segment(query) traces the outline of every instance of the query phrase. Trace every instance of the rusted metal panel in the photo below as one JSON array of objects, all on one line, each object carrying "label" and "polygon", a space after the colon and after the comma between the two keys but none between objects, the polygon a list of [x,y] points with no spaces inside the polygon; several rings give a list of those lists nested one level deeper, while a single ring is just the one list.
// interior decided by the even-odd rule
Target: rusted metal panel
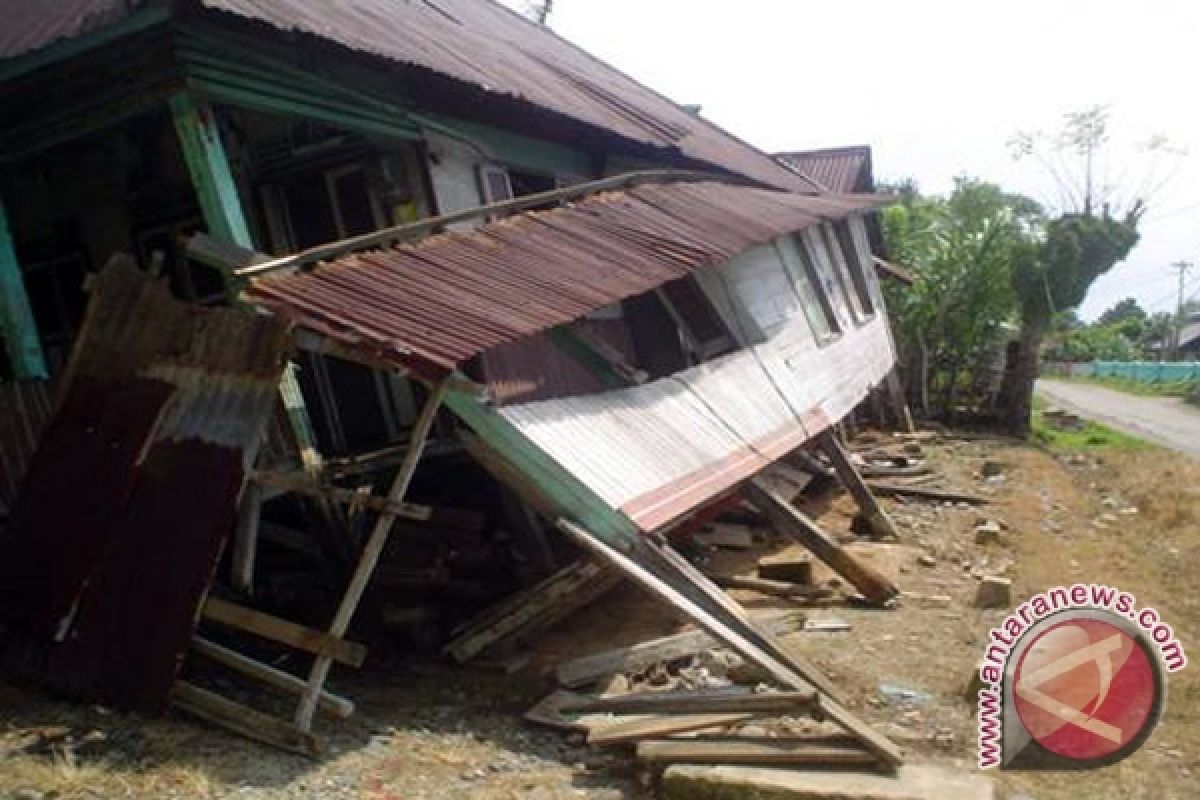
[{"label": "rusted metal panel", "polygon": [[[592,56],[557,35],[496,3],[485,0],[338,0],[203,0],[175,5],[186,13],[198,7],[210,17],[247,19],[289,33],[311,35],[350,49],[414,68],[450,78],[487,95],[509,98],[608,131],[634,143],[655,147],[787,189],[810,192],[813,186],[763,153]],[[146,3],[135,0],[0,0],[0,18],[6,20],[0,38],[0,58],[9,58],[112,25]]]},{"label": "rusted metal panel", "polygon": [[275,320],[246,312],[190,306],[174,300],[164,281],[149,278],[130,265],[115,262],[93,280],[91,301],[64,377],[65,396],[40,445],[13,515],[13,549],[0,567],[1,608],[24,647],[42,648],[46,671],[38,677],[75,696],[153,712],[161,708],[192,632],[197,608],[210,579],[217,554],[230,529],[245,470],[256,451],[273,408],[288,341],[287,330]]},{"label": "rusted metal panel", "polygon": [[179,659],[189,646],[193,633],[192,620],[212,578],[222,543],[235,518],[233,500],[240,490],[243,477],[240,451],[191,438],[180,441],[158,441],[139,467],[136,487],[115,527],[110,543],[92,567],[86,594],[65,641],[51,653],[48,680],[57,689],[69,695],[151,713],[162,712],[177,672]]},{"label": "rusted metal panel", "polygon": [[752,246],[827,219],[839,218],[886,201],[874,195],[816,197],[710,181],[642,185],[626,191],[600,193],[565,207],[526,213],[490,223],[473,232],[440,234],[416,243],[349,255],[307,273],[264,277],[252,283],[246,293],[251,301],[297,323],[398,365],[445,372],[487,349],[563,324],[587,313],[650,290],[702,267],[719,264]]},{"label": "rusted metal panel", "polygon": [[874,191],[870,146],[861,145],[808,151],[780,153],[773,156],[776,160],[814,181],[825,190],[840,193],[870,192]]},{"label": "rusted metal panel", "polygon": [[0,384],[0,518],[8,516],[32,457],[37,447],[42,431],[52,412],[52,407],[47,382],[38,380],[16,380],[5,384]]},{"label": "rusted metal panel", "polygon": [[113,382],[84,377],[78,380],[47,427],[13,511],[10,536],[4,546],[5,557],[0,560],[0,619],[29,636],[47,640],[57,637],[77,604],[93,566],[109,542],[112,530],[133,489],[135,464],[146,448],[171,393],[169,384],[144,380]]},{"label": "rusted metal panel", "polygon": [[23,0],[5,0],[0,6],[0,18],[5,22],[0,28],[0,58],[10,58],[48,45],[60,40],[81,36],[116,23],[127,16],[137,7],[143,4],[141,0],[40,0],[34,3]]}]

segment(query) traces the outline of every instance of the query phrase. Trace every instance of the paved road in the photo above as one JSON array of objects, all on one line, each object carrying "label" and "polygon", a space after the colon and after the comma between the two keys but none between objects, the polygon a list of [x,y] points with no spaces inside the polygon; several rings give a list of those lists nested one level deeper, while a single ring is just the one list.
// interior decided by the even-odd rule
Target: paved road
[{"label": "paved road", "polygon": [[1082,383],[1048,380],[1039,380],[1036,386],[1037,393],[1044,397],[1048,404],[1055,405],[1108,426],[1171,448],[1200,459],[1200,410],[1176,398],[1137,396],[1106,388]]}]

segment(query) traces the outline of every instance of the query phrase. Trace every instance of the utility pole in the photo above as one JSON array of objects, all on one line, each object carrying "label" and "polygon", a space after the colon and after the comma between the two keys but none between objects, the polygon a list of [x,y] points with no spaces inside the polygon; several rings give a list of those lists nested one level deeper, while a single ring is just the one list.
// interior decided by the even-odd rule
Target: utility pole
[{"label": "utility pole", "polygon": [[1178,352],[1183,324],[1184,308],[1184,296],[1185,278],[1188,271],[1194,267],[1194,263],[1181,260],[1171,264],[1170,268],[1178,271],[1178,292],[1177,307],[1174,333],[1172,341],[1172,361],[1178,360]]}]

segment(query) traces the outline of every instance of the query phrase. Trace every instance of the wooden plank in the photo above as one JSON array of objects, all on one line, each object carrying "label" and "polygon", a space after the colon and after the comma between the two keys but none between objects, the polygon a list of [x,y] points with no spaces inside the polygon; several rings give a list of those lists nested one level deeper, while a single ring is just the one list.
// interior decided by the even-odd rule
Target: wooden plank
[{"label": "wooden plank", "polygon": [[187,258],[216,269],[228,277],[239,268],[268,261],[269,257],[248,247],[242,246],[226,239],[214,237],[204,232],[197,232],[185,238],[185,251]]},{"label": "wooden plank", "polygon": [[562,706],[563,711],[586,713],[638,714],[669,714],[795,712],[811,707],[817,696],[815,691],[799,692],[755,692],[747,688],[739,687],[735,689],[660,691],[642,692],[606,697],[597,697],[571,701]]},{"label": "wooden plank", "polygon": [[872,531],[878,536],[888,538],[899,538],[898,530],[888,514],[880,505],[854,466],[842,444],[828,429],[816,436],[816,441],[829,458],[840,481],[852,496]]},{"label": "wooden plank", "polygon": [[908,485],[901,485],[888,483],[868,482],[869,487],[875,492],[882,495],[914,497],[939,502],[963,502],[973,505],[984,505],[989,503],[988,499],[980,496],[967,493],[948,490],[925,488]]},{"label": "wooden plank", "polygon": [[319,741],[314,735],[280,719],[260,712],[184,681],[177,681],[171,692],[171,704],[179,709],[240,735],[288,751],[315,758],[320,755],[321,749]]},{"label": "wooden plank", "polygon": [[[617,672],[638,672],[657,663],[667,662],[693,655],[707,649],[722,647],[722,643],[703,630],[694,630],[646,641],[625,647],[611,649],[561,663],[557,666],[556,675],[560,684],[570,687],[583,686]],[[804,625],[805,615],[801,612],[774,612],[769,615],[754,615],[761,627],[775,636],[797,630]]]},{"label": "wooden plank", "polygon": [[0,335],[6,346],[9,360],[15,377],[23,379],[46,378],[48,374],[38,331],[9,229],[7,214],[0,199]]},{"label": "wooden plank", "polygon": [[801,584],[776,580],[744,576],[725,576],[713,575],[712,578],[717,585],[726,588],[742,589],[755,591],[762,594],[784,598],[818,599],[832,596],[833,590],[827,587]]},{"label": "wooden plank", "polygon": [[[340,637],[346,632],[385,545],[397,515],[388,510],[380,515],[364,547],[329,629],[331,636]],[[449,384],[443,381],[433,388],[413,427],[409,451],[394,479],[386,499],[390,505],[403,502]],[[321,655],[314,662],[308,681],[308,688],[302,699],[296,715],[296,725],[305,731],[309,729],[324,682],[334,661],[329,655]]]},{"label": "wooden plank", "polygon": [[865,766],[878,764],[878,757],[860,747],[831,745],[803,740],[775,739],[748,740],[735,738],[705,739],[687,740],[654,740],[638,742],[637,759],[642,762],[654,763],[769,765],[800,765]]},{"label": "wooden plank", "polygon": [[587,741],[589,745],[603,746],[626,743],[654,737],[666,736],[728,726],[748,721],[754,718],[754,713],[732,713],[683,714],[667,716],[639,716],[604,725],[592,725],[587,735]]},{"label": "wooden plank", "polygon": [[761,510],[779,531],[797,539],[872,602],[882,605],[900,592],[888,579],[844,550],[814,522],[770,489],[755,480],[747,483],[746,490],[750,501]]},{"label": "wooden plank", "polygon": [[[191,649],[195,652],[225,666],[290,694],[302,694],[307,684],[303,679],[258,661],[212,641],[196,636],[192,642]],[[352,701],[323,690],[319,700],[319,707],[339,717],[345,718],[352,715],[355,707]]]},{"label": "wooden plank", "polygon": [[321,656],[329,657],[341,663],[356,667],[362,666],[368,649],[363,645],[347,641],[324,631],[317,630],[215,597],[210,596],[203,606],[202,615],[204,619],[223,624],[283,644]]},{"label": "wooden plank", "polygon": [[533,586],[506,599],[473,619],[444,646],[442,652],[461,662],[468,660],[500,641],[524,632],[550,615],[560,618],[578,608],[580,604],[616,585],[622,579],[619,572],[605,565],[590,561],[572,563]]},{"label": "wooden plank", "polygon": [[255,558],[256,558],[263,495],[262,487],[250,481],[244,487],[238,513],[231,557],[231,583],[234,588],[247,594],[253,594]]}]

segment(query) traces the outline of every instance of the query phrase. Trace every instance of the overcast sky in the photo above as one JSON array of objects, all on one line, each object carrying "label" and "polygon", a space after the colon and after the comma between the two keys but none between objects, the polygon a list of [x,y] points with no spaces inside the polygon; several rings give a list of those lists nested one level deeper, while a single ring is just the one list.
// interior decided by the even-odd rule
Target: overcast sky
[{"label": "overcast sky", "polygon": [[[1064,112],[1103,103],[1112,106],[1113,171],[1130,170],[1138,183],[1150,160],[1132,145],[1160,132],[1191,153],[1185,158],[1158,158],[1158,174],[1175,173],[1167,187],[1156,195],[1144,222],[1142,240],[1129,259],[1095,284],[1081,311],[1089,319],[1122,297],[1134,295],[1150,310],[1174,310],[1176,277],[1166,265],[1181,258],[1200,262],[1200,103],[1196,99],[1200,2],[1036,0],[1010,0],[1005,3],[859,0],[852,2],[785,0],[555,0],[550,25],[555,31],[677,102],[702,104],[704,116],[768,152],[864,143],[872,145],[877,179],[914,178],[925,193],[948,191],[956,174],[979,176],[1047,202],[1056,198],[1052,181],[1030,162],[1013,162],[1005,144],[1017,129],[1054,129]],[[1200,294],[1200,265],[1191,272],[1189,294]]]}]

